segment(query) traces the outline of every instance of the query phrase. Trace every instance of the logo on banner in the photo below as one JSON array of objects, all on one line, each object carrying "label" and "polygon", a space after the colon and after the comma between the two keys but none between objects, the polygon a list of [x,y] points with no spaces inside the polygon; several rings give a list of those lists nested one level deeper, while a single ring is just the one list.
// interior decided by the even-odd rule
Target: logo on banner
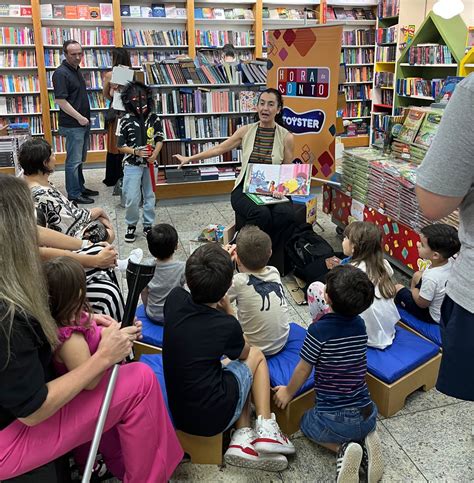
[{"label": "logo on banner", "polygon": [[325,67],[298,68],[292,67],[279,67],[277,73],[277,90],[284,96],[302,98],[314,98],[325,99],[329,97],[330,72],[329,68]]},{"label": "logo on banner", "polygon": [[320,133],[324,125],[326,115],[324,111],[318,109],[302,113],[298,113],[287,107],[284,107],[282,113],[283,121],[288,130],[294,134],[316,134]]}]

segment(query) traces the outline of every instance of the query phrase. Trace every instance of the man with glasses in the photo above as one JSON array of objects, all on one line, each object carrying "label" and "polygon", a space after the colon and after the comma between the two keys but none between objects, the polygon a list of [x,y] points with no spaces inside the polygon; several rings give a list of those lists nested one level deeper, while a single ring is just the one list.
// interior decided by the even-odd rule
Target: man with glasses
[{"label": "man with glasses", "polygon": [[98,196],[98,192],[87,189],[84,185],[84,179],[82,170],[89,146],[90,120],[90,107],[86,88],[86,84],[79,67],[82,60],[83,53],[81,45],[76,40],[66,40],[63,45],[64,61],[55,71],[52,78],[54,89],[55,100],[59,107],[59,134],[66,139],[66,158],[65,165],[66,189],[69,200],[77,203],[88,204],[95,202],[90,196]]}]

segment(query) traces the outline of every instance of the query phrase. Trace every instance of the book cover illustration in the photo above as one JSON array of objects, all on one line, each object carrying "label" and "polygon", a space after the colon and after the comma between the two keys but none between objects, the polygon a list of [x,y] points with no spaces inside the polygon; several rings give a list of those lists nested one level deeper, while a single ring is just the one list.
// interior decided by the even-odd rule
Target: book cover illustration
[{"label": "book cover illustration", "polygon": [[271,195],[276,192],[286,195],[308,195],[310,191],[310,184],[311,180],[310,171],[311,166],[308,164],[286,164],[280,165],[258,164],[250,163],[247,170],[244,186],[244,192],[254,194]]},{"label": "book cover illustration", "polygon": [[427,113],[427,114],[413,143],[414,145],[426,148],[426,149],[430,147],[437,132],[440,124],[443,112],[444,111],[440,110]]},{"label": "book cover illustration", "polygon": [[422,123],[423,119],[425,115],[425,111],[417,109],[410,109],[398,136],[398,140],[406,143],[411,144],[414,140]]}]

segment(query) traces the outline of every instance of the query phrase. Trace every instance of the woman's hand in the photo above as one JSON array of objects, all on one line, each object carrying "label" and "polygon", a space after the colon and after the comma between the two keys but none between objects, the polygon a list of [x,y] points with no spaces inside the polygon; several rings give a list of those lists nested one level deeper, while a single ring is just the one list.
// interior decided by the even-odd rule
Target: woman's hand
[{"label": "woman's hand", "polygon": [[94,259],[96,262],[96,268],[100,268],[105,269],[112,268],[116,267],[118,254],[116,250],[113,246],[109,245],[103,249],[96,255],[94,255]]},{"label": "woman's hand", "polygon": [[173,155],[173,156],[180,164],[181,165],[177,168],[179,169],[190,162],[190,157],[185,156],[178,154]]},{"label": "woman's hand", "polygon": [[91,316],[95,321],[97,325],[104,327],[109,327],[112,323],[117,322],[111,316],[103,314],[98,314],[92,313]]},{"label": "woman's hand", "polygon": [[115,321],[102,330],[101,339],[97,352],[103,358],[107,361],[109,367],[122,361],[125,357],[129,355],[132,349],[133,341],[136,340],[138,329],[132,326],[122,330],[120,330],[120,325]]}]

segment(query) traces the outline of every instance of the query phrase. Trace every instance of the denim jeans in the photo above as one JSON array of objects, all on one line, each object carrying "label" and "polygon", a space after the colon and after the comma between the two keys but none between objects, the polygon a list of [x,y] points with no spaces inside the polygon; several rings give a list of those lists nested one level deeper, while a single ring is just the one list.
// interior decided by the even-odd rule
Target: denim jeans
[{"label": "denim jeans", "polygon": [[65,170],[66,188],[67,194],[70,199],[76,199],[81,196],[84,189],[84,179],[82,169],[82,165],[86,158],[89,147],[89,137],[90,129],[88,125],[85,127],[59,127],[59,134],[65,137],[66,141],[66,153]]},{"label": "denim jeans", "polygon": [[143,225],[153,225],[155,218],[155,196],[150,177],[148,165],[135,166],[126,164],[124,167],[123,192],[125,199],[125,207],[126,209],[125,220],[128,225],[136,226],[139,220],[139,206],[141,199],[141,195],[143,192]]}]

